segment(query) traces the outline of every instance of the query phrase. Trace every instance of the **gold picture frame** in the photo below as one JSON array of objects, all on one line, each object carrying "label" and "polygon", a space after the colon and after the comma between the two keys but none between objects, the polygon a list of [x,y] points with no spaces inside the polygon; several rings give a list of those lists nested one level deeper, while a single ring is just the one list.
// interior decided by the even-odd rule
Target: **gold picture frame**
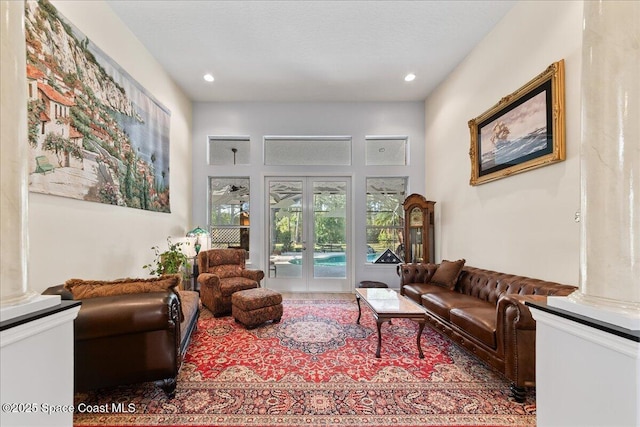
[{"label": "gold picture frame", "polygon": [[471,185],[478,185],[560,161],[565,160],[564,59],[552,64],[543,72],[515,92],[502,98],[498,103],[481,115],[468,122],[471,138],[470,156],[471,162]]}]

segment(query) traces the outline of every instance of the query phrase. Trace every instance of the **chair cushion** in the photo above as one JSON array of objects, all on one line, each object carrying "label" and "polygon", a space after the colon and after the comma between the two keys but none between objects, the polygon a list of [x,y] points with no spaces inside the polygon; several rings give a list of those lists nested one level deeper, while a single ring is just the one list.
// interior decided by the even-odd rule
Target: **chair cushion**
[{"label": "chair cushion", "polygon": [[471,296],[454,292],[436,292],[422,295],[421,302],[424,307],[430,311],[447,320],[450,320],[450,311],[455,308],[466,307],[491,307],[495,313],[495,306],[487,302]]},{"label": "chair cushion", "polygon": [[438,285],[446,288],[452,290],[454,289],[459,275],[465,263],[465,259],[459,259],[461,260],[453,261],[443,260],[440,264],[431,278],[430,283]]},{"label": "chair cushion", "polygon": [[495,305],[487,303],[485,307],[480,306],[476,307],[455,308],[450,311],[450,315],[451,323],[456,325],[471,335],[475,337],[491,348],[496,348],[496,309]]},{"label": "chair cushion", "polygon": [[259,284],[254,280],[249,279],[244,277],[229,277],[220,279],[220,291],[223,297],[228,297],[234,294],[235,292],[248,289],[257,288]]}]

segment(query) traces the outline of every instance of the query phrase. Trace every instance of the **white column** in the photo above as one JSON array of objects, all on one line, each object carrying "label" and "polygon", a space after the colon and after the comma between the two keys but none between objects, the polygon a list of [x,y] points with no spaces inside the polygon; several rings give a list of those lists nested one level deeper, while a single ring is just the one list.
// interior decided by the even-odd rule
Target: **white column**
[{"label": "white column", "polygon": [[0,243],[1,247],[0,268],[0,306],[7,307],[28,301],[34,294],[28,290],[27,273],[28,239],[27,220],[28,222],[27,122],[26,48],[24,22],[24,3],[20,1],[4,1],[0,2],[0,78],[2,83],[0,87],[0,158],[1,214]]},{"label": "white column", "polygon": [[[584,1],[584,18],[582,64],[582,76],[581,215],[581,252],[580,289],[560,304],[564,307],[591,317],[631,329],[640,329],[640,45],[640,1]],[[555,299],[548,304],[557,305]],[[573,302],[572,308],[564,305]]]}]

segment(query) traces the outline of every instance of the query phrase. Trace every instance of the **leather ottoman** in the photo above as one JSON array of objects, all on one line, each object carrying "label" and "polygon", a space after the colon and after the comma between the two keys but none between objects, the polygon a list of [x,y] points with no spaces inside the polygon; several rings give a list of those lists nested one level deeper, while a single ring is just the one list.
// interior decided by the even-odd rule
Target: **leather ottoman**
[{"label": "leather ottoman", "polygon": [[256,288],[235,292],[232,296],[232,315],[236,321],[250,329],[271,320],[275,323],[279,322],[283,314],[282,295],[275,291],[264,288]]}]

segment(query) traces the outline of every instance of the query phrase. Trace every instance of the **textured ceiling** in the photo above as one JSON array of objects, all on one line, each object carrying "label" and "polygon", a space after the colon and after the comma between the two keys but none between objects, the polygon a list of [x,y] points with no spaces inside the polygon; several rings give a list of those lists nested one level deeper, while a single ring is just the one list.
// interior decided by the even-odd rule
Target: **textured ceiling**
[{"label": "textured ceiling", "polygon": [[[191,99],[199,101],[422,101],[436,87],[513,6],[514,1],[338,1],[205,1],[151,0],[131,1],[107,0],[108,4]],[[411,71],[418,77],[408,84],[402,79]],[[203,82],[204,73],[212,73],[216,80],[212,83]]]}]

